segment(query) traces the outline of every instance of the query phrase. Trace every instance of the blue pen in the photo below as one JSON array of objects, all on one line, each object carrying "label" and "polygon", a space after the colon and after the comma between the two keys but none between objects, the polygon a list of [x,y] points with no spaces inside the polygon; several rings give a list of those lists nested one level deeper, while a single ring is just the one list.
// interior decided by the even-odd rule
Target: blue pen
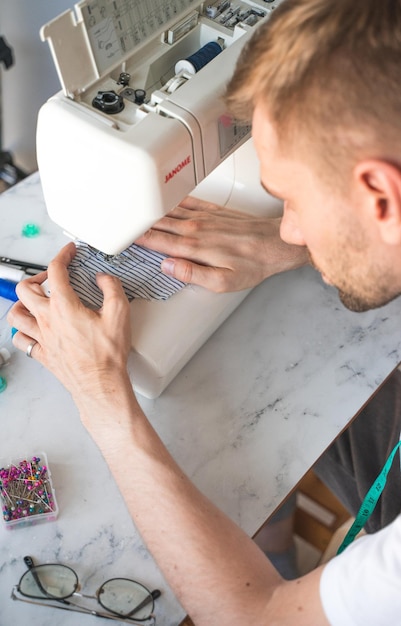
[{"label": "blue pen", "polygon": [[15,289],[16,289],[17,283],[4,279],[0,279],[0,297],[16,302],[18,299]]}]

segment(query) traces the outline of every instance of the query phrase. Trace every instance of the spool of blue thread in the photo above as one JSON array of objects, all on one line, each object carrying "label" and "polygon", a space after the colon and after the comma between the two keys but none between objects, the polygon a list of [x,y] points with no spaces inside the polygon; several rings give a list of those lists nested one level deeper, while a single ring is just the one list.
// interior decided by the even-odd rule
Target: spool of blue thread
[{"label": "spool of blue thread", "polygon": [[194,74],[206,65],[220,53],[222,52],[222,48],[219,43],[214,41],[206,44],[195,53],[185,59],[178,61],[175,66],[175,73],[177,74],[183,71]]},{"label": "spool of blue thread", "polygon": [[18,298],[15,291],[17,283],[4,279],[0,279],[0,297],[16,302]]}]

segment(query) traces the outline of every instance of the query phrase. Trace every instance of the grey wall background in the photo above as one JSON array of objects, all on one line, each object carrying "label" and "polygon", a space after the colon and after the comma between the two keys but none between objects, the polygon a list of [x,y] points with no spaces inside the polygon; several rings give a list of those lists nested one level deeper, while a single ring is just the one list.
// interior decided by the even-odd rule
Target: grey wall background
[{"label": "grey wall background", "polygon": [[8,71],[0,64],[0,74],[2,101],[2,149],[12,152],[16,164],[29,173],[37,169],[35,144],[36,120],[38,111],[42,103],[61,88],[47,43],[40,41],[39,32],[41,26],[74,5],[74,0],[0,0],[0,33],[14,50],[14,64]]}]

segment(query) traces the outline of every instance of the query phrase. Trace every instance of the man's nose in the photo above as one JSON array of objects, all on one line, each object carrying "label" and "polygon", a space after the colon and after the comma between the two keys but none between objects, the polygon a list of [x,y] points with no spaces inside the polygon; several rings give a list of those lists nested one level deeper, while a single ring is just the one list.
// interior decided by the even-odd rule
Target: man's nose
[{"label": "man's nose", "polygon": [[297,217],[293,211],[287,209],[284,202],[284,210],[280,228],[280,235],[283,241],[289,244],[304,246],[305,242],[303,235],[299,226]]}]

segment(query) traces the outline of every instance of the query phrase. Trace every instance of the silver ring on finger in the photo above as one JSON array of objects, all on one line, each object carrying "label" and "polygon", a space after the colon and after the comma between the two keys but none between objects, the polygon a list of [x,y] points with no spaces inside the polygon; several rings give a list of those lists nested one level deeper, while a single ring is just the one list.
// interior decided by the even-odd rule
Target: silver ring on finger
[{"label": "silver ring on finger", "polygon": [[34,347],[38,342],[36,340],[32,340],[34,341],[30,342],[28,346],[26,351],[26,355],[27,357],[32,358],[32,351]]}]

